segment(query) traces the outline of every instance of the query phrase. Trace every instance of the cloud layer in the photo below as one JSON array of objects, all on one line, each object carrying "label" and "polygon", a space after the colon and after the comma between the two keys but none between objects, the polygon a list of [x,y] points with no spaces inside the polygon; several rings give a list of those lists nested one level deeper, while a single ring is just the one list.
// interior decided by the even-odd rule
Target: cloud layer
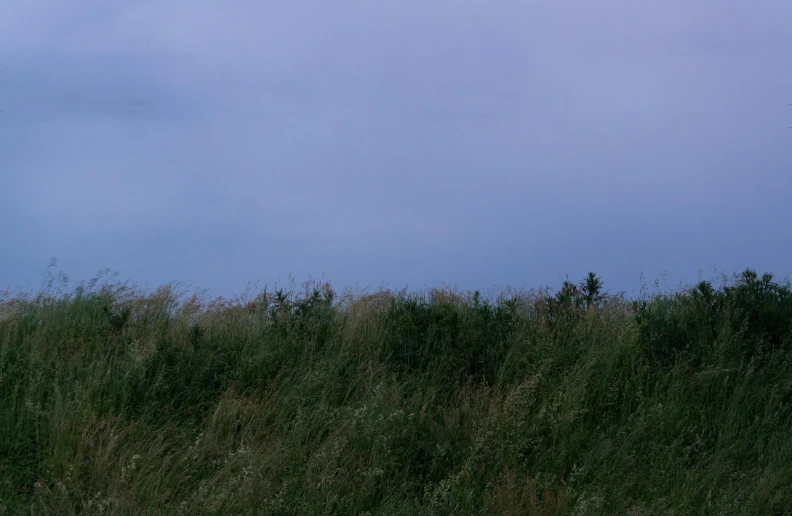
[{"label": "cloud layer", "polygon": [[642,271],[651,277],[666,269],[674,280],[694,281],[698,269],[736,271],[748,266],[789,276],[792,234],[785,207],[792,184],[792,75],[787,56],[792,44],[792,5],[787,2],[666,2],[648,6],[629,2],[482,2],[438,0],[384,4],[348,0],[325,5],[302,1],[274,4],[239,0],[226,2],[170,0],[102,3],[88,0],[6,0],[0,20],[0,148],[4,161],[0,179],[5,198],[0,207],[0,285],[35,285],[51,255],[75,278],[88,278],[104,266],[149,285],[180,279],[222,295],[240,291],[247,281],[322,275],[339,284],[414,286],[452,282],[463,288],[487,289],[494,284],[555,285],[565,273],[576,279],[593,269],[619,290],[636,288]]}]

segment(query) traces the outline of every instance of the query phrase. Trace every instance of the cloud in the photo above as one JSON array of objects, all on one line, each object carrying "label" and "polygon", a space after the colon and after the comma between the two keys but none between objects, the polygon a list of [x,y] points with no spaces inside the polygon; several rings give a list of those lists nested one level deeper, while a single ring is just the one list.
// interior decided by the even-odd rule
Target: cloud
[{"label": "cloud", "polygon": [[[12,237],[26,260],[0,256],[11,281],[33,274],[25,262],[45,263],[54,253],[91,271],[110,266],[150,277],[204,281],[207,274],[219,286],[295,269],[316,273],[329,270],[339,282],[450,280],[469,283],[554,281],[561,269],[593,269],[626,284],[642,270],[677,267],[680,276],[711,264],[739,268],[751,261],[784,268],[774,257],[790,251],[779,243],[759,241],[755,228],[775,223],[789,187],[792,72],[785,64],[792,41],[792,3],[776,0],[753,3],[673,0],[661,3],[610,2],[416,1],[381,4],[348,0],[333,3],[157,0],[102,2],[87,0],[6,0],[0,22],[0,152],[6,161],[5,189],[11,200],[0,206],[0,236]],[[753,243],[750,252],[731,234]]]}]

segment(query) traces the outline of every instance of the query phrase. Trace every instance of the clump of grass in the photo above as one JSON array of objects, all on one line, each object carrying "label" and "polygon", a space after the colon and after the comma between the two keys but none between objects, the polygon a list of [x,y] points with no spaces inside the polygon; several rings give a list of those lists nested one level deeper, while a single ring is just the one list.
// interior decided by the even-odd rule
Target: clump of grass
[{"label": "clump of grass", "polygon": [[37,294],[4,293],[0,307],[0,513],[229,514],[784,514],[792,512],[792,291],[789,284],[748,270],[717,286],[710,282],[632,299],[604,292],[602,280],[593,273],[577,284],[566,280],[558,291],[505,289],[490,295],[447,288],[418,292],[388,290],[335,292],[329,283],[310,280],[298,288],[248,293],[237,299],[210,299],[174,283],[149,292],[102,276],[67,293],[65,276],[50,276]]}]

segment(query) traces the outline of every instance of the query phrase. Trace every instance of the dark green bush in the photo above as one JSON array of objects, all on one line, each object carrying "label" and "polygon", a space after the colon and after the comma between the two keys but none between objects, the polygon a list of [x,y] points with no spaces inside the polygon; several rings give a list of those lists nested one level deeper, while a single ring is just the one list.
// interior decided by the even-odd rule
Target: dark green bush
[{"label": "dark green bush", "polygon": [[188,299],[171,285],[150,293],[93,282],[69,294],[53,293],[4,300],[0,305],[0,512],[158,514],[376,514],[783,514],[792,512],[792,376],[792,292],[789,285],[748,270],[718,288],[704,280],[689,288],[631,299],[604,292],[602,279],[591,273],[578,284],[566,280],[558,292],[507,292],[488,300],[478,292],[382,293],[379,308],[339,298],[329,285],[307,283],[304,292],[278,290],[244,301]]}]

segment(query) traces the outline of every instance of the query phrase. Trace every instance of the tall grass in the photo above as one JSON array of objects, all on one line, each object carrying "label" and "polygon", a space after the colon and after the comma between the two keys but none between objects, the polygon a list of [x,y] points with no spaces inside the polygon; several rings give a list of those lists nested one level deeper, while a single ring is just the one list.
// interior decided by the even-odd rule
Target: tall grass
[{"label": "tall grass", "polygon": [[303,287],[253,293],[236,300],[210,300],[172,284],[149,292],[101,277],[70,292],[54,277],[37,294],[5,293],[0,304],[0,514],[678,514],[792,514],[792,291],[789,285],[747,270],[732,279],[635,297],[603,293],[601,280],[592,274],[578,285],[566,281],[559,291],[507,289],[487,296],[445,288],[423,291],[335,292],[329,284],[309,281]]}]

